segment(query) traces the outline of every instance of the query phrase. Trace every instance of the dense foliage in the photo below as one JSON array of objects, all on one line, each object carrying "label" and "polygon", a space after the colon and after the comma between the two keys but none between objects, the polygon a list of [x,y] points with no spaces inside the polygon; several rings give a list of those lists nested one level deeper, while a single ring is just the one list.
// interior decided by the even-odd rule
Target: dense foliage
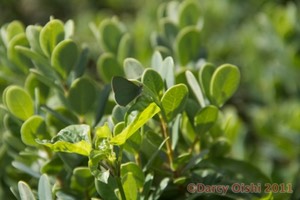
[{"label": "dense foliage", "polygon": [[[299,146],[299,122],[300,112],[299,89],[300,44],[299,3],[291,1],[223,1],[219,0],[151,1],[140,2],[132,0],[116,1],[75,2],[63,5],[58,1],[53,1],[48,8],[70,11],[63,16],[53,13],[54,17],[41,18],[40,25],[34,25],[36,17],[25,17],[26,9],[10,11],[22,18],[2,24],[0,31],[0,88],[2,95],[0,110],[0,166],[0,199],[221,199],[298,199],[300,195]],[[213,185],[228,186],[229,190],[225,192],[199,192],[188,186],[200,183],[207,186]],[[261,191],[244,191],[233,187],[252,184],[261,186]],[[11,1],[7,6],[14,7],[15,1]],[[76,3],[81,5],[81,11],[76,9]]]}]

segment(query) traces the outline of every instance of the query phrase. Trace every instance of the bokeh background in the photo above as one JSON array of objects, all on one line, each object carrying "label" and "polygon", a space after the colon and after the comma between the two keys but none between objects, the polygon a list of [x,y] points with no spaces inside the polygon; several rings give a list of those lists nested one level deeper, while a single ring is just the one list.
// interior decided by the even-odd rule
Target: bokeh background
[{"label": "bokeh background", "polygon": [[[246,160],[258,167],[276,183],[293,183],[295,189],[300,180],[299,164],[300,160],[300,11],[300,2],[296,0],[250,0],[246,1],[236,0],[198,0],[201,7],[203,42],[207,56],[206,60],[217,65],[224,63],[231,63],[236,65],[241,69],[242,81],[237,93],[227,104],[224,108],[231,114],[237,137],[233,142],[232,157]],[[95,67],[95,63],[101,51],[90,28],[91,22],[96,24],[106,17],[117,16],[126,26],[128,30],[134,37],[134,46],[132,56],[140,60],[146,67],[149,63],[153,50],[151,43],[151,35],[159,29],[158,9],[159,5],[170,1],[148,0],[92,0],[88,1],[74,0],[0,0],[0,27],[13,20],[20,20],[24,25],[35,24],[43,25],[48,21],[50,16],[63,20],[74,19],[76,27],[76,40],[91,49],[89,66],[91,71]],[[1,83],[1,94],[5,85]],[[0,129],[4,129],[2,123]]]}]

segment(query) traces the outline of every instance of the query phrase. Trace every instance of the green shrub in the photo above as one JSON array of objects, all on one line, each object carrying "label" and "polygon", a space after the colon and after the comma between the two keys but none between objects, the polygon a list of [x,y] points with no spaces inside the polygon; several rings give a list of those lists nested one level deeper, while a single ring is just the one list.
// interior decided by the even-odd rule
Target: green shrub
[{"label": "green shrub", "polygon": [[[276,195],[264,188],[273,181],[259,169],[257,163],[242,161],[244,148],[242,142],[245,126],[239,117],[236,108],[226,105],[244,81],[241,77],[240,68],[232,64],[219,64],[222,59],[222,49],[211,53],[209,43],[206,39],[210,26],[205,24],[205,20],[201,5],[196,1],[188,0],[181,3],[174,1],[160,4],[158,11],[159,28],[151,33],[150,43],[153,49],[152,57],[143,56],[139,50],[143,44],[139,44],[140,38],[136,38],[135,31],[129,31],[128,25],[115,17],[101,19],[99,23],[93,22],[89,25],[95,37],[94,42],[99,44],[98,55],[81,43],[76,34],[75,23],[71,20],[65,22],[52,18],[45,26],[35,25],[24,26],[20,21],[9,22],[1,27],[0,47],[0,84],[2,95],[0,118],[3,122],[0,153],[1,167],[0,198],[20,199],[209,199],[225,198],[230,199],[271,199]],[[196,187],[199,183],[209,186],[213,185],[228,186],[229,190],[222,193],[205,191],[197,192]],[[252,123],[257,130],[264,129],[259,122],[270,123],[263,110],[254,110],[249,115],[261,114]],[[233,187],[236,183],[238,186],[255,184],[261,186],[261,191],[236,191]],[[292,191],[292,184],[284,184],[285,196],[289,196]],[[279,32],[284,38],[292,31],[287,24],[286,32]],[[275,115],[285,115],[284,111],[278,109],[273,111]],[[269,94],[262,94],[264,101],[270,100]],[[299,128],[292,121],[289,126]],[[207,61],[216,59],[216,65]],[[258,88],[254,88],[249,94],[256,92]],[[295,152],[291,159],[299,155]],[[249,78],[254,74],[245,74]],[[233,58],[238,63],[239,59]]]}]

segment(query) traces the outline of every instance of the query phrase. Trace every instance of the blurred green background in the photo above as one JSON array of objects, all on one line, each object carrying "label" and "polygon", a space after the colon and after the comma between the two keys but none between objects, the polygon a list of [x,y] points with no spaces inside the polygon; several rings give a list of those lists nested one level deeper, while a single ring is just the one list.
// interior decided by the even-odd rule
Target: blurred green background
[{"label": "blurred green background", "polygon": [[[241,85],[237,93],[227,104],[224,109],[233,115],[232,119],[235,123],[238,138],[233,145],[232,157],[247,160],[261,169],[277,183],[296,183],[300,178],[299,172],[300,148],[300,2],[296,0],[250,0],[246,1],[236,0],[199,0],[203,22],[202,32],[203,44],[207,53],[207,61],[217,64],[230,63],[237,65],[242,73],[242,80]],[[106,17],[117,16],[126,26],[128,30],[134,37],[133,57],[137,58],[146,66],[148,65],[153,51],[150,38],[155,31],[159,31],[158,9],[160,4],[170,1],[148,0],[94,0],[88,1],[68,0],[0,0],[0,26],[15,19],[22,21],[25,25],[34,24],[39,24],[43,25],[48,21],[50,16],[64,20],[74,19],[76,27],[75,34],[77,40],[83,45],[87,46],[91,49],[90,62],[91,71],[95,66],[95,62],[101,51],[94,37],[89,25],[93,23],[97,24]]]}]

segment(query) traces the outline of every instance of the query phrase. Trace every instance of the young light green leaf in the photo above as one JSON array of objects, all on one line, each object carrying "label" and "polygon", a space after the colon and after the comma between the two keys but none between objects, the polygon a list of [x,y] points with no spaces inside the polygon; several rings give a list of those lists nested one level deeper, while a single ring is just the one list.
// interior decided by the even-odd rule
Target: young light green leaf
[{"label": "young light green leaf", "polygon": [[212,77],[210,85],[210,93],[212,97],[214,104],[220,107],[234,94],[237,89],[239,85],[240,79],[240,72],[238,68],[236,66],[228,64],[224,64],[216,69]]},{"label": "young light green leaf", "polygon": [[24,26],[20,21],[14,20],[5,27],[3,27],[3,33],[1,34],[2,38],[3,41],[6,46],[8,46],[9,41],[13,39],[13,38],[19,34],[24,33]]},{"label": "young light green leaf", "polygon": [[90,127],[87,125],[81,124],[83,125],[71,125],[63,129],[54,137],[49,141],[50,140],[37,140],[38,143],[47,146],[53,150],[54,151],[58,151],[70,153],[75,153],[87,156],[89,155],[92,148],[91,144]]},{"label": "young light green leaf", "polygon": [[194,124],[196,132],[197,132],[200,134],[202,134],[209,130],[214,124],[216,121],[218,117],[218,108],[212,105],[210,105],[201,109],[196,115],[194,119]]},{"label": "young light green leaf", "polygon": [[187,71],[186,70],[185,76],[186,74],[186,79],[195,96],[199,103],[201,107],[205,107],[206,103],[205,102],[203,93],[195,77],[192,73],[193,72]]},{"label": "young light green leaf", "polygon": [[95,133],[97,138],[108,138],[112,137],[112,134],[110,129],[108,125],[108,123],[105,123],[104,125],[100,127],[96,127],[95,129]]},{"label": "young light green leaf", "polygon": [[136,164],[132,162],[128,162],[121,165],[121,174],[122,180],[128,173],[132,173],[135,180],[138,188],[142,188],[144,184],[144,180],[145,180],[144,174],[141,168]]},{"label": "young light green leaf", "polygon": [[162,95],[164,87],[164,84],[162,78],[158,72],[150,68],[149,68],[145,70],[142,77],[142,83],[150,89],[156,96],[158,99]]},{"label": "young light green leaf", "polygon": [[39,42],[40,40],[40,45],[42,50],[46,56],[50,57],[56,45],[63,40],[65,36],[64,29],[64,25],[61,21],[56,19],[53,19],[47,23],[42,29],[40,33]]},{"label": "young light green leaf", "polygon": [[186,65],[190,62],[197,62],[201,56],[201,47],[202,43],[201,38],[201,32],[195,28],[193,27],[186,27],[180,31],[176,39],[175,46],[176,44],[176,50],[179,60],[182,65]]},{"label": "young light green leaf", "polygon": [[110,141],[111,144],[120,145],[124,144],[127,139],[132,135],[140,128],[149,120],[156,114],[160,111],[160,108],[154,103],[150,103],[142,112],[138,113],[134,120],[119,134],[112,138]]},{"label": "young light green leaf", "polygon": [[116,158],[115,159],[115,154],[113,154],[109,143],[105,141],[107,141],[106,139],[102,141],[106,142],[104,146],[102,143],[102,147],[98,148],[98,150],[92,150],[89,156],[88,166],[89,166],[91,172],[96,179],[102,182],[107,184],[109,180],[110,176],[110,169],[105,168],[103,167],[99,167],[99,163],[102,162],[111,163],[115,162]]},{"label": "young light green leaf", "polygon": [[188,95],[188,89],[186,85],[182,84],[177,84],[168,89],[163,96],[161,101],[162,103],[162,107],[168,121],[170,121],[178,114],[182,111],[185,105]]},{"label": "young light green leaf", "polygon": [[97,62],[97,70],[98,74],[106,83],[110,83],[112,79],[112,77],[117,76],[123,76],[124,74],[124,72],[121,65],[113,54],[109,53],[103,53],[99,58]]},{"label": "young light green leaf", "polygon": [[202,90],[208,99],[211,100],[210,93],[210,85],[211,79],[215,70],[215,66],[213,64],[209,63],[204,63],[206,64],[202,65],[199,71],[198,77],[199,79],[200,85],[202,89]]},{"label": "young light green leaf", "polygon": [[105,49],[106,50],[116,55],[118,53],[119,43],[121,39],[123,34],[121,29],[116,21],[110,20],[105,20],[100,24],[101,40],[102,44]]},{"label": "young light green leaf", "polygon": [[137,60],[133,58],[126,58],[124,61],[124,68],[125,74],[128,79],[137,79],[141,77],[143,73],[144,69],[144,68],[141,63]]},{"label": "young light green leaf", "polygon": [[22,181],[19,181],[18,184],[18,188],[20,195],[21,200],[35,200],[35,198],[32,192],[30,186],[29,188],[28,184]]},{"label": "young light green leaf", "polygon": [[70,72],[74,67],[77,60],[78,54],[78,49],[76,43],[69,39],[68,39],[61,42],[57,45],[54,48],[51,57],[51,64],[53,67],[60,75],[64,79],[66,79]]},{"label": "young light green leaf", "polygon": [[122,179],[122,183],[124,190],[126,199],[129,200],[134,200],[139,199],[139,192],[137,182],[135,178],[133,173],[132,172],[128,172]]},{"label": "young light green leaf", "polygon": [[32,116],[34,113],[34,107],[33,102],[29,94],[22,88],[18,86],[9,86],[5,93],[5,102],[8,109],[13,115],[22,120],[25,120]]},{"label": "young light green leaf", "polygon": [[72,84],[67,98],[74,111],[81,115],[87,113],[94,103],[96,98],[96,91],[95,87],[93,83],[90,79],[86,78],[82,78],[76,79]]},{"label": "young light green leaf", "polygon": [[47,132],[46,124],[43,118],[39,116],[35,115],[29,118],[22,124],[21,131],[21,138],[23,142],[27,145],[33,146],[37,146],[38,144],[36,141],[36,139],[41,139],[39,140],[45,139],[49,139],[49,136]]},{"label": "young light green leaf", "polygon": [[38,196],[40,200],[45,199],[45,200],[48,199],[50,200],[53,199],[52,194],[52,188],[51,188],[49,180],[47,175],[45,174],[44,174],[40,177],[39,181],[38,190]]}]

